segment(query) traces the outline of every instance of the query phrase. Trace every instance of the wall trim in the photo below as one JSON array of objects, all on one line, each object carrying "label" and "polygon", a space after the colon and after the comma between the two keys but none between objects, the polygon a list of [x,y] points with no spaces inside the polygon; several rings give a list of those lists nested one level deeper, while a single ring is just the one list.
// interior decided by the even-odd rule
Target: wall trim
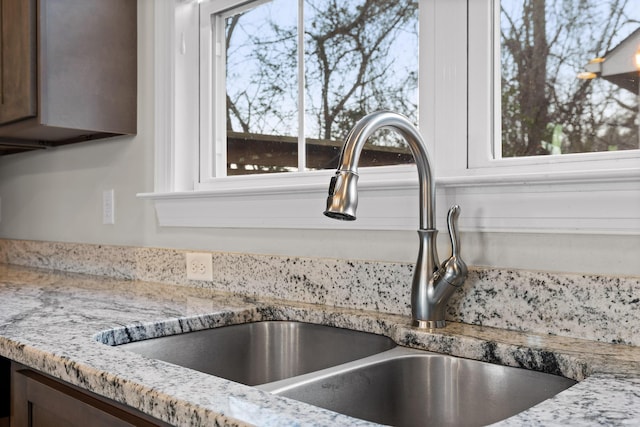
[{"label": "wall trim", "polygon": [[[470,177],[437,180],[436,221],[440,230],[444,230],[446,213],[449,206],[459,204],[462,208],[460,227],[462,231],[470,231],[611,234],[640,234],[640,180],[632,173],[602,173],[583,175],[577,174],[557,174],[553,176],[514,176]],[[404,230],[415,230],[417,226],[418,180],[408,175],[387,181],[363,175],[359,182],[359,197],[358,220],[351,222],[341,222],[328,219],[322,215],[331,170],[283,187],[252,185],[214,190],[138,194],[141,198],[151,200],[155,207],[160,227],[216,227]]]}]

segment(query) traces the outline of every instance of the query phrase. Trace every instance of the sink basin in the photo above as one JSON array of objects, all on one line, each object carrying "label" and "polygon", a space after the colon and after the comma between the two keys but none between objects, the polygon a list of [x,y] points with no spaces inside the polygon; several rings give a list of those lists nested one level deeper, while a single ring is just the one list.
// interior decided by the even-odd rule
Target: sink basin
[{"label": "sink basin", "polygon": [[397,347],[387,352],[318,376],[299,379],[294,383],[269,385],[262,388],[274,393],[355,417],[383,424],[398,426],[476,426],[490,424],[516,414],[550,397],[571,386],[577,382],[562,377],[526,370]]},{"label": "sink basin", "polygon": [[321,325],[288,321],[266,321],[262,322],[235,325],[123,344],[118,347],[153,358],[214,375],[248,385],[262,384],[331,367],[382,352],[396,346],[392,340],[384,336]]},{"label": "sink basin", "polygon": [[575,381],[563,377],[396,346],[391,339],[379,335],[327,326],[291,321],[267,321],[229,326],[123,344],[118,347],[150,357],[214,375],[347,415],[383,424],[398,426],[477,426],[491,424],[523,411],[574,385]]}]

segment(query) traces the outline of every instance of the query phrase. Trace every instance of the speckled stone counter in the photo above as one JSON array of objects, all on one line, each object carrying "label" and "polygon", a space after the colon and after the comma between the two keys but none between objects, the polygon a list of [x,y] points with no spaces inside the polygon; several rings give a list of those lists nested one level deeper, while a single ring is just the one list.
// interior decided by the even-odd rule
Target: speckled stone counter
[{"label": "speckled stone counter", "polygon": [[[275,298],[340,308],[370,310],[389,314],[410,315],[410,292],[413,264],[407,263],[296,257],[219,252],[212,252],[213,266],[213,281],[199,282],[186,280],[185,253],[194,251],[163,248],[143,248],[72,243],[0,239],[0,263],[26,266],[190,287],[197,287],[259,298]],[[497,328],[640,346],[640,277],[608,276],[531,271],[469,266],[469,274],[464,284],[452,297],[447,307],[446,320]]]},{"label": "speckled stone counter", "polygon": [[405,315],[248,296],[242,297],[208,289],[49,271],[0,265],[0,355],[139,410],[171,424],[199,426],[220,425],[251,425],[273,426],[300,425],[328,426],[372,424],[215,377],[137,355],[108,345],[133,339],[201,329],[250,321],[290,319],[350,328],[387,335],[402,345],[491,362],[560,374],[582,382],[523,413],[499,423],[506,426],[525,425],[640,425],[640,348],[633,346],[451,322],[444,330],[424,332],[411,328]]}]

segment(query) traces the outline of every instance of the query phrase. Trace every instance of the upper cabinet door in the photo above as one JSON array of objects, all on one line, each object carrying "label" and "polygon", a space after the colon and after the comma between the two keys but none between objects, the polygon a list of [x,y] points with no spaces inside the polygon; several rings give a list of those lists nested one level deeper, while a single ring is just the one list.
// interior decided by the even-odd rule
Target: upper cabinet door
[{"label": "upper cabinet door", "polygon": [[36,42],[36,0],[0,0],[0,121],[0,125],[36,116],[37,112]]}]

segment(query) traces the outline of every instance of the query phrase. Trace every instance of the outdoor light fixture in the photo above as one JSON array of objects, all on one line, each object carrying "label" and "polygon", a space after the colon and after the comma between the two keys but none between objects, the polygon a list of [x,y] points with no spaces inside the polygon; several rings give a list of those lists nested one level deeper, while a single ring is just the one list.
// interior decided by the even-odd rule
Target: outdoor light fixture
[{"label": "outdoor light fixture", "polygon": [[593,72],[579,72],[577,76],[578,79],[586,80],[590,80],[596,78],[597,76],[597,74]]},{"label": "outdoor light fixture", "polygon": [[593,79],[597,77],[601,71],[601,65],[605,60],[606,58],[598,57],[590,60],[586,67],[586,71],[578,73],[577,78],[584,80],[589,80]]}]

